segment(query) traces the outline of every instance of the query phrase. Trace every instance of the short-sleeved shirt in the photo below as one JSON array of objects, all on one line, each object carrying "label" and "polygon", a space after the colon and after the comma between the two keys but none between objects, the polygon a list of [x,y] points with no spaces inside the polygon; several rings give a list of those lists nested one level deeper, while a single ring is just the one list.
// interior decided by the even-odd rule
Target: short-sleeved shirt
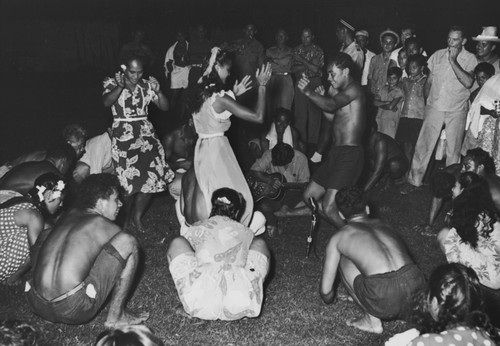
[{"label": "short-sleeved shirt", "polygon": [[404,99],[404,95],[403,91],[400,87],[396,86],[389,90],[389,86],[384,86],[379,90],[378,95],[381,101],[391,101],[397,98],[402,98],[397,105],[396,111],[388,110],[379,107],[377,117],[384,118],[399,118],[401,111],[401,105]]},{"label": "short-sleeved shirt", "polygon": [[351,44],[345,47],[341,47],[340,51],[345,53],[349,55],[353,59],[354,63],[358,66],[360,74],[362,70],[364,62],[365,55],[363,51],[355,41],[354,40]]},{"label": "short-sleeved shirt", "polygon": [[423,74],[422,74],[414,79],[409,77],[403,79],[402,86],[404,93],[405,100],[401,114],[402,117],[412,118],[419,119],[423,119],[424,117],[425,106],[424,89],[427,77]]},{"label": "short-sleeved shirt", "polygon": [[[297,54],[303,58],[309,61],[318,60],[320,69],[316,72],[315,72],[307,68],[304,72],[308,78],[321,77],[322,73],[321,69],[324,65],[324,53],[322,49],[318,46],[316,44],[312,44],[308,46],[303,46],[305,45],[301,44],[294,48],[294,54]],[[299,63],[301,62],[296,62]]]},{"label": "short-sleeved shirt", "polygon": [[103,134],[93,137],[86,141],[85,152],[80,161],[86,164],[90,167],[90,174],[95,174],[102,173],[106,169],[110,168],[112,164],[111,149],[111,139],[108,133],[104,132]]},{"label": "short-sleeved shirt", "polygon": [[[151,85],[147,80],[141,79],[137,85],[133,92],[131,92],[126,88],[124,88],[117,100],[111,107],[112,112],[114,119],[125,119],[137,117],[144,117],[148,115],[148,106],[150,102],[155,100],[159,97],[153,90]],[[109,77],[104,80],[103,85],[104,88],[103,95],[108,93],[115,89],[117,85],[115,79]]]},{"label": "short-sleeved shirt", "polygon": [[278,46],[274,46],[267,49],[265,55],[266,59],[270,62],[273,73],[290,73],[293,60],[293,50],[291,47],[285,46],[284,49],[280,49]]},{"label": "short-sleeved shirt", "polygon": [[381,88],[387,84],[387,72],[389,68],[393,66],[397,66],[397,62],[388,58],[384,58],[383,53],[380,53],[372,58],[370,63],[368,75],[368,80],[370,80],[371,86],[371,91],[374,96],[379,92]]},{"label": "short-sleeved shirt", "polygon": [[477,247],[473,248],[470,244],[464,242],[454,227],[450,229],[444,242],[445,254],[448,262],[456,262],[472,268],[477,274],[481,284],[492,289],[500,289],[500,223],[496,222],[493,226],[493,230],[488,237],[483,236],[479,228],[486,224],[484,214],[480,214],[478,218],[478,226],[479,237]]},{"label": "short-sleeved shirt", "polygon": [[494,346],[495,344],[489,336],[488,333],[481,329],[477,328],[457,327],[457,328],[442,332],[439,334],[423,334],[411,341],[407,346],[448,346],[452,345],[459,346],[477,345],[488,346]]},{"label": "short-sleeved shirt", "polygon": [[272,155],[271,150],[267,150],[252,166],[251,169],[257,171],[271,174],[272,173],[280,173],[286,178],[287,182],[296,182],[300,183],[305,182],[309,182],[310,177],[310,173],[306,156],[302,153],[300,151],[294,150],[294,156],[291,163],[286,166],[276,166],[272,164]]},{"label": "short-sleeved shirt", "polygon": [[[427,104],[438,111],[464,111],[468,109],[468,104],[470,93],[470,89],[462,85],[456,76],[448,59],[448,49],[442,49],[435,52],[429,59],[427,64],[429,69],[432,82],[428,98],[427,99]],[[477,58],[471,53],[462,48],[457,58],[458,64],[468,73],[473,71],[477,64]]]},{"label": "short-sleeved shirt", "polygon": [[370,64],[372,59],[375,55],[376,54],[369,50],[367,50],[365,54],[365,59],[363,67],[362,76],[361,82],[362,86],[366,86],[368,82],[368,76]]}]

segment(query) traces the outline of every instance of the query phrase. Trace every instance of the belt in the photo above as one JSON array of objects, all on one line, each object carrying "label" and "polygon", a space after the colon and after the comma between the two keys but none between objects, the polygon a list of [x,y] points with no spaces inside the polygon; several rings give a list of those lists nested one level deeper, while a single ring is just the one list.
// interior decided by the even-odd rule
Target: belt
[{"label": "belt", "polygon": [[285,76],[292,74],[289,72],[273,72],[272,75]]},{"label": "belt", "polygon": [[114,119],[114,121],[121,122],[130,122],[143,120],[147,120],[147,117],[134,117],[132,118],[120,118]]},{"label": "belt", "polygon": [[[82,282],[76,286],[72,289],[61,295],[53,299],[49,300],[44,299],[49,302],[53,303],[61,301],[68,297],[73,295],[77,292],[82,288],[84,287],[84,282]],[[30,291],[32,287],[31,286],[29,282],[27,281],[25,285],[25,292],[26,292]],[[34,292],[38,294],[41,298],[44,298],[37,293],[36,290]]]},{"label": "belt", "polygon": [[203,139],[217,137],[224,136],[224,133],[220,133],[206,134],[199,133],[198,135],[200,139]]}]

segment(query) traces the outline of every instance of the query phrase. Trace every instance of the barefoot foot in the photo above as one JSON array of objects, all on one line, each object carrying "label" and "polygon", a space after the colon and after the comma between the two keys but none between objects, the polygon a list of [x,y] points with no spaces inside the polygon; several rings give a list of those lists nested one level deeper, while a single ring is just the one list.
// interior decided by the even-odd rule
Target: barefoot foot
[{"label": "barefoot foot", "polygon": [[366,313],[363,317],[349,321],[348,320],[347,325],[354,327],[363,331],[379,334],[381,334],[383,331],[382,323],[379,319],[374,317],[367,314]]},{"label": "barefoot foot", "polygon": [[149,318],[149,312],[144,312],[133,314],[129,312],[124,311],[121,315],[115,318],[109,316],[104,324],[106,328],[112,329],[117,328],[128,325],[135,325],[140,324],[145,321]]}]

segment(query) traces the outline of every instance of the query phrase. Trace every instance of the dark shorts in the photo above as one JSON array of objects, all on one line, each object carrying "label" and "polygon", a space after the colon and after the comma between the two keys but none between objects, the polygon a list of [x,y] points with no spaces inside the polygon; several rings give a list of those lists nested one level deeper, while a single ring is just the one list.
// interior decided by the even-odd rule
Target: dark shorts
[{"label": "dark shorts", "polygon": [[399,123],[395,138],[396,141],[400,143],[410,143],[414,145],[416,144],[423,123],[423,119],[417,119],[413,118],[401,117]]},{"label": "dark shorts", "polygon": [[404,320],[408,318],[411,307],[410,305],[412,296],[417,292],[426,287],[425,277],[420,270],[415,264],[408,264],[396,271],[373,275],[366,277],[359,275],[355,278],[353,286],[355,294],[363,308],[371,315],[384,320],[402,319]]},{"label": "dark shorts", "polygon": [[103,304],[116,283],[119,279],[126,262],[114,247],[108,243],[104,247],[96,259],[86,279],[74,288],[66,293],[49,301],[41,296],[36,290],[32,282],[28,283],[32,286],[26,294],[27,300],[31,308],[36,314],[45,319],[52,322],[59,322],[69,324],[82,324],[91,320],[97,313]]},{"label": "dark shorts", "polygon": [[363,169],[364,161],[364,152],[362,146],[337,146],[331,148],[327,159],[318,169],[313,176],[312,180],[326,189],[334,189],[338,190],[344,187],[356,184],[359,177]]}]

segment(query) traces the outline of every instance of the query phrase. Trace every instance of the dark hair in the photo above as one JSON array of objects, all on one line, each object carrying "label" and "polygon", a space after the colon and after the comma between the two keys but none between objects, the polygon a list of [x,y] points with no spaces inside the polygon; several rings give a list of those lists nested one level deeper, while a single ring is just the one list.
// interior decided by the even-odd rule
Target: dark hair
[{"label": "dark hair", "polygon": [[51,159],[55,161],[61,160],[65,160],[69,166],[72,166],[76,160],[76,153],[72,146],[65,142],[62,142],[52,147],[47,150],[46,159]]},{"label": "dark hair", "polygon": [[410,63],[413,62],[417,63],[418,66],[425,67],[427,66],[427,61],[425,57],[421,54],[415,54],[408,57],[407,63],[408,67]]},{"label": "dark hair", "polygon": [[329,65],[334,65],[338,68],[342,70],[348,68],[349,68],[349,74],[353,79],[358,80],[359,80],[360,71],[354,63],[351,56],[347,54],[342,52],[337,52],[330,61]]},{"label": "dark hair", "polygon": [[274,111],[274,115],[273,117],[275,120],[282,115],[283,115],[287,116],[290,122],[293,120],[293,114],[290,110],[283,107],[279,107]]},{"label": "dark hair", "polygon": [[128,325],[117,329],[107,330],[100,334],[97,339],[96,346],[163,346],[164,344],[161,339],[154,335],[149,328],[143,325]]},{"label": "dark hair", "polygon": [[244,198],[242,194],[230,188],[221,188],[214,191],[211,198],[212,208],[210,215],[210,217],[215,216],[226,216],[236,221],[240,221],[241,215],[245,208],[245,202]]},{"label": "dark hair", "polygon": [[[474,270],[459,263],[449,263],[437,267],[432,273],[429,280],[429,286],[427,290],[420,292],[414,297],[417,304],[412,320],[417,323],[421,334],[430,333],[440,333],[448,328],[452,328],[458,325],[472,328],[476,327],[481,328],[488,332],[493,340],[498,341],[499,337],[497,332],[491,324],[488,317],[485,312],[485,305],[480,283],[478,278]],[[438,321],[435,321],[430,314],[428,309],[429,301],[436,298],[439,305]]]},{"label": "dark hair", "polygon": [[478,165],[483,165],[484,169],[484,171],[490,174],[495,173],[496,170],[495,165],[493,158],[489,155],[489,153],[484,150],[480,148],[472,148],[474,149],[469,149],[466,153],[466,157],[468,157]]},{"label": "dark hair", "polygon": [[[31,201],[40,211],[44,217],[44,218],[48,218],[50,216],[43,199],[41,201],[39,194],[39,187],[48,190],[56,191],[58,186],[58,182],[61,181],[65,186],[66,184],[64,178],[54,173],[50,172],[41,175],[35,180],[33,188],[30,189],[27,194]],[[64,188],[62,190],[58,190],[61,192],[61,198],[64,198]]]},{"label": "dark hair", "polygon": [[490,77],[494,75],[495,73],[495,69],[493,65],[487,62],[481,62],[475,67],[474,72],[476,74],[480,72],[482,72],[486,74]]},{"label": "dark hair", "polygon": [[391,76],[393,75],[397,76],[398,79],[401,78],[402,74],[402,72],[401,68],[394,66],[393,66],[389,68],[387,72],[387,76]]},{"label": "dark hair", "polygon": [[339,210],[344,216],[346,219],[353,215],[360,214],[365,212],[366,205],[366,200],[363,191],[359,187],[355,186],[349,186],[340,189],[337,193],[335,197],[335,202]]},{"label": "dark hair", "polygon": [[272,149],[271,152],[272,160],[272,164],[275,166],[284,166],[292,162],[295,152],[294,154],[294,149],[288,144],[282,142],[278,142]]},{"label": "dark hair", "polygon": [[430,187],[433,197],[438,198],[447,198],[451,197],[452,193],[452,189],[455,184],[456,180],[454,175],[445,171],[438,171],[431,177],[430,182]]},{"label": "dark hair", "polygon": [[73,137],[77,138],[77,140],[85,141],[87,137],[87,133],[86,129],[82,126],[78,124],[71,124],[66,126],[65,126],[62,131],[62,135],[65,141],[66,141],[70,140],[72,136]]},{"label": "dark hair", "polygon": [[95,207],[99,199],[109,199],[114,192],[121,193],[121,186],[117,176],[107,173],[101,173],[99,174],[93,174],[84,179],[78,187],[76,201],[78,207],[82,209]]},{"label": "dark hair", "polygon": [[[206,76],[202,77],[201,83],[198,83],[188,94],[188,109],[191,114],[198,113],[203,103],[214,94],[224,89],[224,84],[220,78],[215,65],[223,66],[232,63],[232,56],[229,51],[221,49],[216,56],[215,62],[210,73]],[[204,60],[202,70],[206,71],[210,61],[211,53],[209,53]]]},{"label": "dark hair", "polygon": [[421,41],[415,36],[411,36],[413,37],[410,37],[405,40],[404,47],[405,51],[407,49],[408,45],[412,44],[412,43],[417,45],[419,48],[423,48],[422,47]]},{"label": "dark hair", "polygon": [[142,66],[144,69],[148,63],[145,62],[149,62],[149,58],[146,54],[146,53],[139,49],[132,49],[124,52],[120,58],[120,64],[124,64],[128,67],[131,62],[135,60],[139,62]]},{"label": "dark hair", "polygon": [[474,248],[476,248],[480,236],[488,239],[490,234],[493,230],[493,226],[498,218],[497,213],[492,200],[488,185],[485,179],[472,172],[464,172],[459,177],[457,181],[464,190],[459,196],[454,199],[451,214],[448,222],[450,227],[455,228],[462,241],[468,244]]},{"label": "dark hair", "polygon": [[0,345],[7,346],[35,346],[39,345],[39,337],[38,333],[34,327],[29,324],[19,320],[4,320],[0,322]]},{"label": "dark hair", "polygon": [[458,31],[462,33],[461,34],[462,38],[466,38],[466,33],[465,29],[461,26],[455,25],[453,26],[451,26],[448,32]]}]

